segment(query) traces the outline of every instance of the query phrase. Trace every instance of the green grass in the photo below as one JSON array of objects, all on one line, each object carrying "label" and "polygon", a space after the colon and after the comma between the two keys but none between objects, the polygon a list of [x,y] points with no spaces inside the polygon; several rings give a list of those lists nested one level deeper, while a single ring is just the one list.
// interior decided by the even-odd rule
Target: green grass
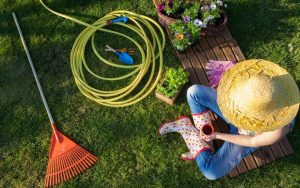
[{"label": "green grass", "polygon": [[[92,168],[76,178],[60,186],[63,187],[134,187],[152,185],[158,187],[265,187],[300,187],[300,133],[298,125],[288,137],[295,151],[294,154],[255,170],[234,178],[225,177],[216,181],[209,181],[202,176],[194,162],[182,162],[177,156],[182,152],[186,151],[186,147],[179,135],[173,134],[163,137],[158,137],[156,131],[160,124],[168,119],[173,119],[183,114],[189,114],[189,110],[184,94],[180,96],[179,102],[174,106],[169,106],[155,98],[153,94],[141,102],[133,106],[122,108],[110,108],[98,105],[84,97],[77,88],[74,82],[69,63],[69,56],[72,45],[78,35],[84,28],[67,20],[55,16],[46,11],[37,1],[23,0],[5,0],[0,2],[0,156],[0,187],[42,187],[46,169],[50,144],[51,129],[25,54],[10,12],[15,11],[18,16],[42,85],[51,109],[61,131],[99,157],[100,161]],[[228,4],[229,28],[232,34],[239,44],[247,59],[254,58],[263,58],[277,62],[289,71],[300,86],[300,5],[298,0],[283,0],[279,1],[263,0],[256,1],[248,0],[230,0]],[[103,16],[108,12],[119,9],[125,9],[156,18],[154,7],[149,0],[116,1],[100,0],[66,0],[62,1],[52,0],[47,4],[58,11],[69,14],[90,23]],[[179,66],[180,64],[170,43],[168,42],[165,51],[164,59],[166,66]],[[117,45],[121,42],[109,36],[105,39],[98,38],[99,44],[107,40],[112,45]],[[290,52],[288,44],[293,44],[294,49]],[[90,61],[95,58],[91,54]]]}]

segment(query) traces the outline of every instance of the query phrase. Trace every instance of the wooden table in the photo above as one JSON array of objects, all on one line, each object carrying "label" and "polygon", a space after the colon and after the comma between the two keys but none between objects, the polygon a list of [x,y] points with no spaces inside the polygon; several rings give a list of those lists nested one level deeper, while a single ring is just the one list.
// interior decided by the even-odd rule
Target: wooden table
[{"label": "wooden table", "polygon": [[[185,53],[181,53],[177,52],[177,55],[183,66],[190,74],[190,79],[192,84],[196,84],[209,85],[208,78],[204,68],[209,59],[220,60],[232,60],[239,61],[246,60],[236,40],[234,40],[229,31],[227,27],[218,34],[219,35],[213,36],[205,36],[201,37],[200,41],[188,49]],[[293,150],[289,142],[285,136],[281,141],[269,146],[262,147],[246,157],[241,161],[239,165],[230,172],[229,175],[231,177],[237,176],[248,171],[259,167],[293,153]],[[211,114],[213,118],[213,124],[217,131],[222,132],[228,132],[229,129],[227,124],[216,116],[215,114]],[[222,141],[218,141],[214,144],[219,148],[222,144]],[[170,32],[168,30],[167,32],[171,38]]]}]

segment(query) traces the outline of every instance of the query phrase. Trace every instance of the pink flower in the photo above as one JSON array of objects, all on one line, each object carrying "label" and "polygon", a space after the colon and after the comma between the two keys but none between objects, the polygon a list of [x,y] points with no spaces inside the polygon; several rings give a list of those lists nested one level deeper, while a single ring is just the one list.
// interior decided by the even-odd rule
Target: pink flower
[{"label": "pink flower", "polygon": [[160,4],[158,7],[159,12],[164,12],[165,10],[165,5],[164,4]]}]

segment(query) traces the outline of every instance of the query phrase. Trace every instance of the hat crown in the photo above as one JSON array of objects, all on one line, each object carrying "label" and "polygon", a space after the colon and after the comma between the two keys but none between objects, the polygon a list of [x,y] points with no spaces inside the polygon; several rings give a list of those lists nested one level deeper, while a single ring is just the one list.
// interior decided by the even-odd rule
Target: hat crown
[{"label": "hat crown", "polygon": [[232,91],[233,93],[232,97],[235,102],[236,107],[238,107],[241,111],[250,115],[251,116],[257,116],[257,114],[267,114],[271,111],[277,108],[278,102],[283,101],[280,93],[284,92],[284,86],[276,80],[272,79],[273,78],[262,73],[254,75],[244,81],[236,91]]},{"label": "hat crown", "polygon": [[278,65],[265,60],[257,60],[247,60],[236,64],[224,74],[220,82],[217,92],[217,98],[220,109],[225,118],[238,127],[250,131],[262,132],[274,130],[286,125],[295,117],[299,109],[300,95],[298,87],[295,81],[289,73]]}]

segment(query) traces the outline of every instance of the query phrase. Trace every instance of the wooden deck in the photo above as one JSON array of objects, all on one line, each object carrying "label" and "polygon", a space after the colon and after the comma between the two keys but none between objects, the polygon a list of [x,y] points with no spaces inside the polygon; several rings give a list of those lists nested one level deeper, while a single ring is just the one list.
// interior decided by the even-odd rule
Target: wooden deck
[{"label": "wooden deck", "polygon": [[[237,42],[233,38],[230,33],[226,27],[219,35],[213,37],[209,36],[201,37],[200,41],[187,50],[187,52],[183,53],[176,53],[183,66],[190,74],[190,79],[192,84],[196,84],[209,85],[208,79],[204,68],[209,59],[220,60],[232,60],[239,61],[246,60]],[[232,170],[229,174],[230,177],[238,176],[238,175],[259,167],[293,153],[293,150],[289,142],[286,137],[273,145],[262,147],[256,151],[244,158],[237,167]],[[213,123],[217,131],[222,132],[228,132],[228,125],[223,121],[219,119],[215,114],[211,114],[213,118]],[[223,142],[217,141],[215,146],[220,147]],[[170,36],[169,30],[167,31],[169,35]]]}]

